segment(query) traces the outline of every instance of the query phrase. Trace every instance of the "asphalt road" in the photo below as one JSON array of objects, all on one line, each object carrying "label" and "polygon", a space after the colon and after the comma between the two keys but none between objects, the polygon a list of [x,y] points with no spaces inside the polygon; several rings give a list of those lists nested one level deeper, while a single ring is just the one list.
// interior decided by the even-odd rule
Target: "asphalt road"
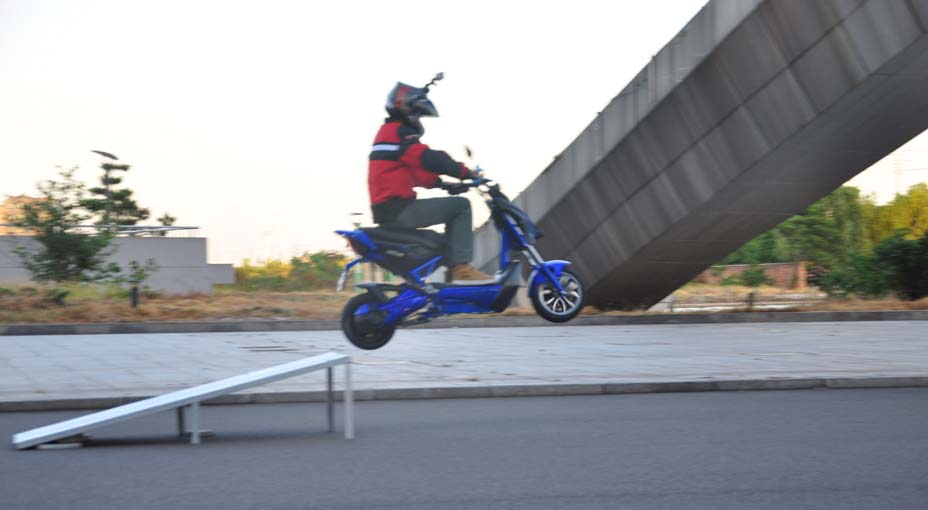
[{"label": "asphalt road", "polygon": [[[310,509],[569,509],[928,509],[928,389],[895,389],[891,390],[825,390],[364,402],[357,405],[357,439],[345,442],[339,433],[326,434],[323,404],[205,407],[204,424],[218,435],[195,447],[172,439],[173,415],[162,413],[95,432],[94,446],[68,450],[16,451],[9,447],[0,449],[0,508],[7,509]],[[81,413],[0,413],[0,432],[4,437]]]}]

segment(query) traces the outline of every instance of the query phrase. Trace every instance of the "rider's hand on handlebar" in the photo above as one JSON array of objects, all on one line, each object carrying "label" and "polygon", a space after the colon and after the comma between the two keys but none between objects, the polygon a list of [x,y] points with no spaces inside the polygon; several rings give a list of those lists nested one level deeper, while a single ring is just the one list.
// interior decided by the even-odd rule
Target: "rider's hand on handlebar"
[{"label": "rider's hand on handlebar", "polygon": [[462,179],[478,179],[483,178],[483,171],[478,167],[475,169],[468,169],[466,176]]},{"label": "rider's hand on handlebar", "polygon": [[442,183],[441,188],[448,192],[449,195],[458,195],[467,192],[470,187],[468,184],[462,183]]}]

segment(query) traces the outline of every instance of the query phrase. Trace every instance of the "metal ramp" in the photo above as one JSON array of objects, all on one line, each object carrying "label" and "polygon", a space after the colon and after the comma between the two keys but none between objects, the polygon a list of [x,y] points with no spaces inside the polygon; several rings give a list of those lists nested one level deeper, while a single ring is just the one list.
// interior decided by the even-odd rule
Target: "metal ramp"
[{"label": "metal ramp", "polygon": [[201,402],[223,395],[325,368],[327,372],[327,401],[328,431],[334,431],[334,387],[333,367],[343,364],[345,368],[344,395],[344,439],[352,439],[354,434],[353,415],[353,397],[350,368],[350,356],[331,352],[236,376],[124,405],[16,434],[12,438],[12,444],[17,449],[25,449],[80,435],[89,430],[166,410],[176,409],[179,436],[189,436],[191,444],[199,444],[201,437],[199,409]]}]

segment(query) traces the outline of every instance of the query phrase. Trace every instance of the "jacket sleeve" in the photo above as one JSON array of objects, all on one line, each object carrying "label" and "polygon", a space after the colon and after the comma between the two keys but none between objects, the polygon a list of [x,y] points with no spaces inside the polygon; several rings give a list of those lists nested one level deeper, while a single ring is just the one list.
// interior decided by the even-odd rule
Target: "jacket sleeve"
[{"label": "jacket sleeve", "polygon": [[417,135],[413,134],[404,136],[401,128],[401,144],[405,150],[401,150],[402,155],[401,160],[405,165],[425,170],[437,175],[445,175],[463,180],[470,170],[462,163],[457,162],[446,153],[442,151],[434,150],[419,141]]}]

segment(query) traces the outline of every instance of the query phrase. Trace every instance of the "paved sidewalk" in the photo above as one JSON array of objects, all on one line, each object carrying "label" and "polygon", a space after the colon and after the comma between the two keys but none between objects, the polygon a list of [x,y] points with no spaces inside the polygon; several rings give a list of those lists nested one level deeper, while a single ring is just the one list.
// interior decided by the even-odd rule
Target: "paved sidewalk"
[{"label": "paved sidewalk", "polygon": [[[356,363],[353,373],[359,398],[413,398],[496,395],[593,393],[791,387],[928,386],[928,333],[922,321],[885,322],[777,323],[622,326],[568,326],[537,328],[481,328],[399,331],[390,344],[376,352],[354,349],[338,331],[37,336],[0,336],[0,410],[105,407],[125,399],[156,395],[328,351],[349,353]],[[311,374],[261,387],[242,401],[291,401],[321,396],[323,374]]]},{"label": "paved sidewalk", "polygon": [[[232,332],[336,331],[341,328],[338,320],[287,320],[249,320],[211,321],[41,324],[0,324],[0,336],[43,335],[134,334]],[[751,323],[798,322],[893,321],[928,320],[928,310],[879,310],[873,311],[807,311],[795,312],[769,311],[714,313],[667,313],[636,315],[583,315],[571,320],[570,326],[604,326]],[[551,323],[536,315],[518,316],[502,316],[488,315],[466,317],[452,316],[439,318],[427,324],[413,327],[413,329],[482,328],[501,327],[553,327]]]}]

